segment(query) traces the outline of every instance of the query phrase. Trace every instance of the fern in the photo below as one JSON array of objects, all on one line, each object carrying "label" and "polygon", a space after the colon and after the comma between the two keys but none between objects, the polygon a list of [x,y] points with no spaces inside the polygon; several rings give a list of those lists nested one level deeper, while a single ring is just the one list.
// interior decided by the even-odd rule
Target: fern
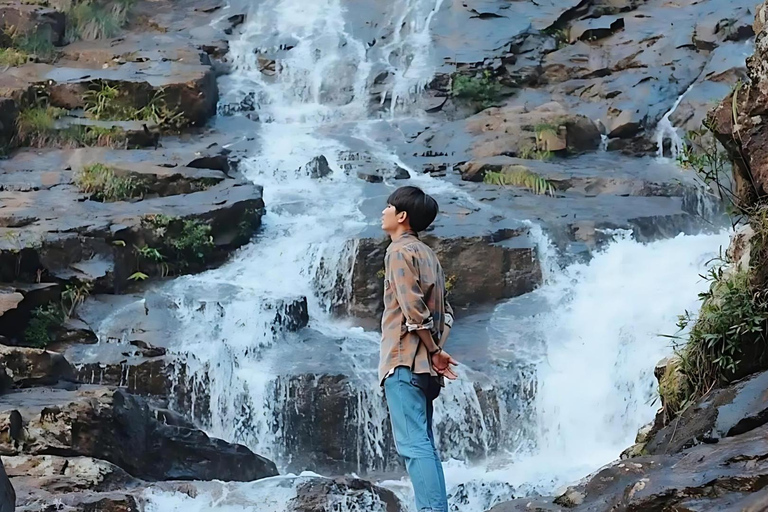
[{"label": "fern", "polygon": [[486,172],[484,179],[484,183],[502,186],[513,186],[525,188],[538,195],[554,195],[554,186],[545,178],[520,165],[511,165],[503,168],[498,172],[492,171]]}]

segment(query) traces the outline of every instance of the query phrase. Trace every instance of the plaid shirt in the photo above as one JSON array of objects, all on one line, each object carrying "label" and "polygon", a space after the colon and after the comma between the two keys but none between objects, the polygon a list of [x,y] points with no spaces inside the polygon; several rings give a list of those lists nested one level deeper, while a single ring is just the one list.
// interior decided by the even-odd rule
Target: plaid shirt
[{"label": "plaid shirt", "polygon": [[446,299],[445,280],[441,265],[433,251],[412,232],[407,232],[390,244],[385,255],[384,312],[382,318],[382,336],[380,352],[379,379],[381,384],[399,366],[409,367],[414,373],[437,375],[433,369],[427,350],[414,331],[428,329],[436,340],[440,339],[446,326],[450,328],[453,322],[453,310]]}]

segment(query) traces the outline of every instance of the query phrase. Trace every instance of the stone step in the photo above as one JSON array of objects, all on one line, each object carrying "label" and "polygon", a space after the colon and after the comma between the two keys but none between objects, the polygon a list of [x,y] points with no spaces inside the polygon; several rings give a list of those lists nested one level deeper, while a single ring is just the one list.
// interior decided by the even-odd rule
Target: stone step
[{"label": "stone step", "polygon": [[121,467],[134,477],[150,480],[219,480],[250,481],[278,474],[274,463],[253,453],[245,447],[209,437],[198,429],[161,422],[145,399],[119,389],[84,385],[72,390],[38,388],[14,392],[0,397],[0,447],[6,455],[54,453],[103,459]]}]

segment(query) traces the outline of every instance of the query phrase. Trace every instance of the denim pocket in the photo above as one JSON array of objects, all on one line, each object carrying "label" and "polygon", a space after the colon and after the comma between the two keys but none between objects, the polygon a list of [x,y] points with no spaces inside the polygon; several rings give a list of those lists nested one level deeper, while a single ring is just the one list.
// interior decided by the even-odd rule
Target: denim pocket
[{"label": "denim pocket", "polygon": [[428,401],[432,401],[439,396],[441,388],[439,378],[432,376],[429,374],[411,374],[411,384],[421,390],[424,394]]}]

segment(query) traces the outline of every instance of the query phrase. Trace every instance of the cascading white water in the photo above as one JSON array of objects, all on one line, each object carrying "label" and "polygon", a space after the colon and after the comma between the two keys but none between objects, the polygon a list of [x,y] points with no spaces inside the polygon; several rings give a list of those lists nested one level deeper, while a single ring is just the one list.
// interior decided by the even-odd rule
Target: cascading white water
[{"label": "cascading white water", "polygon": [[665,140],[669,139],[671,144],[671,158],[675,160],[682,155],[684,155],[685,145],[676,128],[671,121],[671,117],[677,109],[685,97],[696,84],[694,81],[684,93],[679,96],[671,108],[662,118],[657,125],[656,131],[657,155],[660,159],[664,157],[664,144]]},{"label": "cascading white water", "polygon": [[[461,512],[484,512],[496,502],[511,497],[513,487],[517,496],[533,492],[550,494],[560,486],[576,481],[617,458],[621,451],[632,444],[638,428],[652,419],[656,409],[654,365],[673,351],[668,340],[659,334],[674,334],[677,314],[698,308],[698,294],[708,285],[700,276],[707,264],[729,241],[726,233],[715,235],[681,236],[644,245],[622,236],[587,264],[578,263],[561,270],[553,269],[543,287],[533,293],[497,306],[491,328],[499,334],[495,343],[500,354],[510,354],[536,366],[537,389],[533,406],[531,444],[514,453],[500,453],[482,465],[473,467],[457,461],[447,464],[447,482],[453,486],[453,503],[459,503]],[[545,311],[533,317],[521,318],[515,313],[523,300],[543,303]],[[388,483],[408,500],[407,488],[397,483]]]},{"label": "cascading white water", "polygon": [[[268,211],[257,241],[241,251],[233,261],[218,270],[177,280],[167,294],[175,301],[181,327],[174,351],[184,360],[178,385],[192,391],[192,412],[214,436],[245,444],[257,452],[285,464],[291,456],[283,452],[280,413],[287,399],[287,383],[278,381],[278,374],[291,371],[282,351],[269,349],[277,345],[291,345],[296,352],[313,349],[272,328],[277,305],[306,296],[312,328],[330,337],[354,340],[341,346],[344,359],[338,367],[359,374],[362,384],[355,391],[361,404],[355,420],[366,438],[357,449],[382,459],[383,433],[366,431],[371,423],[382,426],[387,417],[375,381],[373,364],[359,365],[358,360],[372,361],[378,349],[376,336],[346,326],[329,315],[334,305],[347,299],[355,237],[366,224],[357,207],[363,195],[359,180],[340,171],[339,156],[350,150],[334,136],[338,132],[351,133],[386,161],[393,160],[388,149],[367,139],[369,88],[373,68],[387,68],[392,75],[392,113],[431,78],[429,23],[443,0],[403,0],[392,3],[388,17],[392,34],[385,46],[372,53],[346,30],[345,11],[340,0],[269,0],[249,13],[241,36],[230,43],[234,72],[221,83],[224,97],[238,100],[251,93],[260,118],[254,152],[239,165],[246,177],[263,186]],[[298,169],[322,154],[335,172],[321,181]],[[261,72],[264,55],[285,46],[289,39],[291,48],[277,61],[274,77]]]},{"label": "cascading white water", "polygon": [[[390,116],[405,107],[431,77],[429,23],[443,0],[395,0],[387,18],[393,38],[374,53],[347,32],[341,0],[267,0],[251,13],[241,36],[230,43],[235,72],[221,83],[225,97],[238,99],[253,92],[260,120],[253,153],[240,164],[248,178],[262,185],[268,210],[258,239],[222,268],[177,280],[167,292],[176,302],[180,328],[173,351],[186,363],[178,385],[205,392],[192,398],[194,413],[212,435],[244,444],[284,466],[292,455],[284,451],[280,413],[289,397],[278,375],[290,371],[288,355],[309,352],[314,348],[274,328],[275,307],[299,297],[307,297],[311,327],[339,341],[339,365],[356,376],[357,417],[346,419],[357,424],[359,461],[383,458],[386,415],[371,364],[378,349],[376,334],[349,327],[329,314],[335,304],[346,300],[355,239],[366,221],[357,208],[364,194],[358,180],[341,173],[339,155],[350,150],[334,132],[352,134],[383,161],[402,163],[366,134],[376,122],[368,115],[368,90],[377,69],[386,68],[392,76]],[[450,385],[435,408],[442,453],[465,460],[471,453],[490,456],[489,462],[469,469],[461,460],[447,462],[451,501],[463,512],[483,512],[495,501],[510,497],[513,488],[545,490],[579,477],[614,458],[652,411],[643,405],[653,381],[647,370],[670,348],[654,334],[670,330],[674,315],[695,304],[702,255],[716,250],[721,237],[684,237],[645,246],[626,240],[618,241],[591,262],[554,272],[536,295],[519,300],[541,300],[549,311],[523,322],[500,305],[491,322],[500,347],[536,369],[536,399],[527,415],[504,409],[488,414],[481,403],[482,388],[465,368],[463,381]],[[245,484],[229,484],[215,490],[201,490],[197,497],[156,491],[147,494],[148,512],[232,511],[284,512],[298,481],[292,476]],[[321,181],[296,171],[318,155],[325,155],[335,173]],[[263,75],[261,56],[284,45],[292,46],[277,63],[275,76]],[[333,510],[352,512],[380,509],[380,504],[342,503]],[[492,436],[494,428],[515,439],[525,432],[528,443],[500,442]],[[414,180],[429,190],[453,186],[418,176]],[[496,454],[490,447],[521,446],[515,454]],[[401,482],[388,482],[398,493],[409,493]],[[539,339],[541,350],[531,349],[525,338]],[[586,369],[565,363],[578,360]]]}]

